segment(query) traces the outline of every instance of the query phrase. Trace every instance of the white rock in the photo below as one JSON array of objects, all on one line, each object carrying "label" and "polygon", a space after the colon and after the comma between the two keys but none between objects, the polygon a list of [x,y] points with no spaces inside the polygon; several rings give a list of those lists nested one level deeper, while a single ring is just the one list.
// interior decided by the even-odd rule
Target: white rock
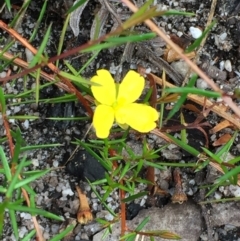
[{"label": "white rock", "polygon": [[190,187],[187,193],[188,196],[192,196],[193,195],[193,191]]},{"label": "white rock", "polygon": [[54,160],[53,163],[53,167],[58,167],[58,163],[59,164],[57,160]]},{"label": "white rock", "polygon": [[190,185],[195,185],[195,180],[193,179],[192,178],[189,182]]},{"label": "white rock", "polygon": [[109,221],[112,221],[114,218],[112,214],[108,213],[109,214],[105,215],[105,219]]},{"label": "white rock", "polygon": [[214,197],[217,201],[218,200],[222,198],[222,194],[219,192],[215,192]]},{"label": "white rock", "polygon": [[185,61],[179,60],[181,61],[172,62],[171,65],[183,78],[185,77],[189,70],[189,66]]},{"label": "white rock", "polygon": [[223,33],[219,36],[219,39],[223,41],[226,39],[227,36],[227,33],[225,32]]},{"label": "white rock", "polygon": [[200,28],[190,27],[189,30],[193,38],[196,39],[200,37],[201,37],[202,33],[202,30],[198,29]]},{"label": "white rock", "polygon": [[74,195],[73,191],[69,188],[67,188],[63,190],[62,193],[63,196],[68,196],[66,195],[73,196]]},{"label": "white rock", "polygon": [[39,160],[37,158],[33,158],[32,161],[33,166],[38,167],[39,165]]},{"label": "white rock", "polygon": [[210,87],[208,85],[203,79],[199,78],[198,80],[197,78],[197,83],[196,84],[197,88],[202,89],[206,89]]},{"label": "white rock", "polygon": [[29,120],[25,120],[22,124],[23,128],[28,129],[29,127]]},{"label": "white rock", "polygon": [[14,113],[16,113],[20,111],[22,109],[18,106],[15,106],[14,109]]},{"label": "white rock", "polygon": [[230,184],[229,189],[232,195],[234,195],[236,197],[240,197],[240,187],[239,186],[231,185]]},{"label": "white rock", "polygon": [[0,78],[2,78],[6,77],[7,73],[4,71],[0,73]]},{"label": "white rock", "polygon": [[26,47],[25,52],[27,60],[27,62],[31,62],[34,56],[32,52],[28,49]]},{"label": "white rock", "polygon": [[19,237],[22,238],[23,238],[28,231],[26,227],[24,227],[24,226],[20,228],[19,233]]},{"label": "white rock", "polygon": [[219,67],[222,72],[224,70],[225,62],[226,61],[222,61],[219,63]]},{"label": "white rock", "polygon": [[232,72],[232,68],[231,61],[230,60],[226,60],[224,65],[225,69],[229,72]]}]

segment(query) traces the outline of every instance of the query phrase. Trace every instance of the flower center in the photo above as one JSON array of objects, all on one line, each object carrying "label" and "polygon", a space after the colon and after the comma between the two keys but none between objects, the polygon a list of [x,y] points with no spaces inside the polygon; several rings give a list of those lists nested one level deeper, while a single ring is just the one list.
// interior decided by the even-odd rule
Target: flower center
[{"label": "flower center", "polygon": [[122,99],[119,99],[116,101],[115,102],[112,106],[115,111],[116,111],[123,107],[124,106],[126,102],[125,98],[120,98]]}]

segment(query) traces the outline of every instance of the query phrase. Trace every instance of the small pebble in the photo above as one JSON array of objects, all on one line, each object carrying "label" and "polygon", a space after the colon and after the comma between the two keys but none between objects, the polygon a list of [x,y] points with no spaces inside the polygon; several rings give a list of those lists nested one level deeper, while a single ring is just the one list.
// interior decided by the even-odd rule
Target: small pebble
[{"label": "small pebble", "polygon": [[196,84],[197,88],[202,89],[203,89],[203,90],[208,88],[209,87],[207,83],[205,83],[207,82],[200,78],[198,79],[197,80]]},{"label": "small pebble", "polygon": [[73,191],[69,188],[67,188],[63,190],[62,193],[63,196],[68,196],[66,195],[73,196],[74,195]]},{"label": "small pebble", "polygon": [[214,194],[214,198],[217,200],[221,199],[222,198],[222,194],[219,192],[215,192]]},{"label": "small pebble", "polygon": [[95,193],[93,191],[91,194],[91,198],[96,198],[97,197]]},{"label": "small pebble", "polygon": [[0,73],[0,78],[2,78],[6,77],[7,73],[4,71]]},{"label": "small pebble", "polygon": [[22,212],[21,214],[20,212],[20,217],[22,217],[24,219],[28,219],[28,220],[32,218],[31,214]]},{"label": "small pebble", "polygon": [[236,197],[240,197],[240,187],[235,185],[230,185],[229,187],[229,191],[232,192],[230,193]]},{"label": "small pebble", "polygon": [[227,33],[225,32],[223,33],[219,36],[219,38],[222,42],[223,41],[226,39],[227,35]]},{"label": "small pebble", "polygon": [[25,120],[22,124],[22,125],[24,129],[28,129],[29,127],[29,120]]},{"label": "small pebble", "polygon": [[31,62],[34,56],[32,52],[28,49],[26,47],[25,52],[28,64],[30,62]]},{"label": "small pebble", "polygon": [[225,69],[229,72],[232,72],[232,68],[231,61],[230,60],[226,60],[224,65]]},{"label": "small pebble", "polygon": [[198,29],[200,28],[190,27],[189,30],[193,38],[196,39],[200,37],[201,37],[202,33],[202,30]]},{"label": "small pebble", "polygon": [[56,161],[53,161],[53,167],[58,167],[58,163],[59,165],[58,161],[54,160]]},{"label": "small pebble", "polygon": [[189,182],[190,185],[195,185],[195,183],[196,183],[194,179],[191,179]]},{"label": "small pebble", "polygon": [[225,62],[226,61],[222,61],[219,63],[219,67],[222,72],[224,70]]},{"label": "small pebble", "polygon": [[18,233],[20,238],[23,238],[24,237],[27,232],[28,234],[28,232],[27,228],[23,226],[24,227],[21,227]]},{"label": "small pebble", "polygon": [[187,193],[188,196],[192,196],[193,195],[193,191],[190,187]]},{"label": "small pebble", "polygon": [[109,221],[111,221],[115,218],[114,217],[112,214],[108,213],[109,214],[105,215],[105,219]]}]

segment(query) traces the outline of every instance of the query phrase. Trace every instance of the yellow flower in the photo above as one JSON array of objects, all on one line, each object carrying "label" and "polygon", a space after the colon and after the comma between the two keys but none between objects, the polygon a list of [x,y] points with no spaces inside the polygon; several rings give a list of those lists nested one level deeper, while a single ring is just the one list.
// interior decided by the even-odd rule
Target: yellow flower
[{"label": "yellow flower", "polygon": [[109,133],[114,121],[116,121],[118,125],[125,129],[129,126],[134,129],[140,132],[145,133],[149,132],[157,126],[155,122],[158,118],[158,112],[153,108],[149,106],[144,104],[134,103],[140,96],[144,88],[145,81],[143,77],[135,71],[130,70],[124,78],[121,84],[116,84],[109,71],[103,69],[97,71],[97,75],[92,78],[91,82],[98,84],[96,85],[92,85],[91,88],[94,97],[98,103],[94,113],[93,122],[94,129],[95,128],[97,137],[102,138],[108,137]]}]

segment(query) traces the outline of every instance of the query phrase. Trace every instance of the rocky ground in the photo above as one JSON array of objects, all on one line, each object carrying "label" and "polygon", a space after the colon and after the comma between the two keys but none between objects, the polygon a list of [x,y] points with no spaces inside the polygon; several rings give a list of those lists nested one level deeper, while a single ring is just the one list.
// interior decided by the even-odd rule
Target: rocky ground
[{"label": "rocky ground", "polygon": [[[13,129],[18,125],[21,129],[23,138],[28,145],[52,143],[60,143],[64,146],[48,149],[41,149],[28,153],[28,157],[33,161],[33,169],[55,168],[51,172],[33,184],[34,189],[37,193],[36,205],[39,207],[64,217],[65,221],[59,222],[39,217],[39,222],[44,234],[44,238],[48,240],[69,224],[76,222],[76,214],[79,207],[79,201],[75,186],[79,185],[87,194],[94,216],[112,220],[112,216],[108,213],[87,184],[85,178],[94,181],[104,177],[104,170],[96,160],[84,150],[78,151],[71,163],[66,163],[76,146],[70,143],[76,139],[82,139],[89,126],[89,121],[70,122],[46,120],[46,117],[63,116],[86,116],[84,108],[77,102],[68,102],[63,104],[24,104],[7,109],[9,114],[24,114],[41,116],[39,120],[21,122],[17,121],[11,123]],[[180,235],[184,241],[203,241],[207,240],[240,241],[239,202],[233,202],[199,205],[199,201],[205,201],[205,192],[198,187],[202,185],[212,184],[218,174],[210,165],[198,174],[189,168],[181,169],[183,187],[189,199],[184,204],[172,203],[168,197],[154,196],[154,202],[150,202],[146,197],[128,205],[128,227],[133,229],[145,216],[150,216],[151,220],[146,228],[170,230]],[[201,51],[197,63],[225,92],[230,93],[235,89],[240,87],[240,29],[239,16],[240,4],[238,0],[217,0],[213,17],[217,21]],[[108,69],[119,81],[129,69],[136,69],[138,65],[143,66],[156,75],[161,76],[162,72],[161,60],[166,45],[159,39],[139,45],[133,45],[131,51],[124,55],[125,46],[102,51],[97,57],[81,74],[87,79],[94,75],[97,69],[103,68]],[[205,29],[212,8],[210,0],[201,1],[193,0],[181,0],[165,1],[155,0],[154,4],[163,10],[173,9],[195,13],[192,17],[179,16],[157,17],[153,21],[174,39],[182,38],[186,44],[194,41],[195,32]],[[49,43],[47,47],[47,52],[50,57],[56,55],[58,42],[65,18],[64,14],[72,2],[65,0],[55,1],[49,0],[45,17],[35,39],[32,43],[35,48],[39,46],[47,27],[52,23],[52,31]],[[94,16],[101,8],[104,1],[90,1],[87,4],[79,20],[79,34],[74,36],[75,27],[69,26],[65,37],[63,49],[65,51],[84,43],[90,39]],[[16,30],[27,39],[30,37],[44,1],[36,1],[32,0],[30,6],[27,10],[21,23]],[[100,240],[104,231],[94,219],[91,223],[85,225],[77,224],[72,234],[65,240]],[[180,85],[188,71],[188,67],[180,60],[168,64],[167,78],[171,83]],[[175,146],[170,146],[161,153],[161,160],[177,162],[193,162],[198,161]],[[240,190],[237,185],[218,188],[210,198],[215,199],[240,196]],[[18,219],[20,238],[24,237],[33,227],[31,216],[26,213],[19,213]],[[199,149],[207,143],[202,132],[197,130],[188,130],[189,145]],[[108,0],[115,7],[117,16],[123,21],[130,15],[130,11],[120,1]],[[19,94],[23,89],[23,79],[19,79],[13,84],[6,83],[3,87],[6,94]],[[80,69],[89,58],[91,54],[82,54],[69,57],[68,59],[75,69]],[[40,98],[53,98],[63,94],[56,85],[41,89]],[[233,129],[227,128],[216,134],[211,134],[206,127],[209,143],[209,149],[214,152],[218,147],[214,146],[213,142],[225,133],[233,134]],[[119,209],[119,193],[115,190],[107,200],[108,206],[117,213]],[[12,14],[4,10],[1,14],[1,19],[7,23],[11,20],[23,1],[15,1]],[[110,13],[100,33],[103,34],[111,30],[115,25],[116,19]],[[23,59],[27,59],[26,49],[17,42],[11,49],[12,53],[19,54]],[[152,134],[147,137],[153,148],[160,148],[164,143]],[[115,224],[111,235],[106,240],[112,241],[119,240],[119,224]],[[15,240],[10,226],[5,225],[3,240]],[[238,135],[229,155],[238,157],[240,150]],[[206,120],[213,126],[222,121],[217,114],[210,114]],[[128,142],[136,152],[143,147],[136,140],[129,138]],[[172,175],[170,167],[166,172],[156,171],[156,180],[161,181],[164,175]],[[185,110],[185,119],[189,122],[193,122],[197,116]],[[8,34],[0,30],[1,46],[7,40]],[[149,31],[145,25],[135,27],[134,31],[145,32]],[[34,79],[29,78],[25,87],[29,89],[34,87]],[[4,127],[0,126],[0,137],[4,136]],[[201,80],[198,80],[198,88],[204,88]],[[174,188],[171,183],[166,183],[168,189]],[[67,69],[61,61],[59,68]],[[136,189],[140,191],[146,187],[140,186]],[[103,194],[101,187],[97,187],[98,191]],[[136,5],[141,5],[141,1],[137,1]],[[0,75],[4,78],[4,70]],[[163,240],[158,237],[154,240]],[[4,224],[8,222],[7,216]]]}]

